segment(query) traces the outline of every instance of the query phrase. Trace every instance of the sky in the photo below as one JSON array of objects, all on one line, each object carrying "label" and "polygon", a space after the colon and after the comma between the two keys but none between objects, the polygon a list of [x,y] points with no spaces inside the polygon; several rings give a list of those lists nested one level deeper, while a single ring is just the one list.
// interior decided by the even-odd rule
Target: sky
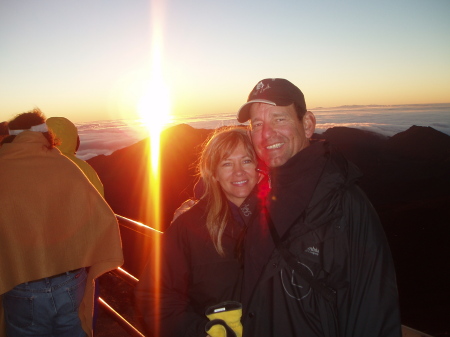
[{"label": "sky", "polygon": [[[272,1],[148,0],[1,0],[0,5],[0,121],[12,119],[16,114],[38,107],[49,117],[64,116],[75,122],[138,118],[138,102],[145,93],[145,83],[156,72],[152,62],[158,54],[161,58],[160,69],[169,92],[171,114],[177,115],[234,113],[243,104],[254,85],[263,78],[276,77],[288,78],[304,92],[308,109],[346,105],[450,103],[450,1],[446,0],[317,1],[289,0]],[[158,107],[150,102],[148,109],[153,116],[158,115]]]}]

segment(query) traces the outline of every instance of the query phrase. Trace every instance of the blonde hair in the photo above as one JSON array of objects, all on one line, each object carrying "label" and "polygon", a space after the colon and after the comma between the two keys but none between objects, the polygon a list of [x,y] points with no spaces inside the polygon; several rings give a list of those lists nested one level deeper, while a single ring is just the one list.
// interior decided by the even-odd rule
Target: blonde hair
[{"label": "blonde hair", "polygon": [[231,213],[228,205],[228,201],[219,183],[215,178],[216,170],[221,161],[226,158],[242,143],[248,155],[256,162],[257,158],[250,139],[247,133],[247,129],[243,127],[235,126],[217,129],[213,135],[204,143],[198,166],[198,171],[203,181],[205,188],[203,197],[207,202],[207,214],[206,225],[209,233],[217,252],[223,257],[225,254],[222,244],[222,236],[229,220],[231,216]]}]

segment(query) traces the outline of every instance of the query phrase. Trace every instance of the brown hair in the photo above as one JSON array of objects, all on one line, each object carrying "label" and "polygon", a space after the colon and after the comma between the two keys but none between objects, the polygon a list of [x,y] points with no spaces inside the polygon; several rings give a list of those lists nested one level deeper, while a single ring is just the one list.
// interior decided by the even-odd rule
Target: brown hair
[{"label": "brown hair", "polygon": [[[40,109],[36,108],[30,111],[16,115],[12,120],[8,122],[8,128],[11,130],[27,130],[34,126],[39,125],[45,123],[46,119],[45,115],[44,115]],[[50,149],[58,145],[52,132],[48,131],[49,132],[43,132],[44,137],[46,138],[49,143],[48,149]]]},{"label": "brown hair", "polygon": [[224,256],[224,252],[221,240],[224,231],[231,215],[228,203],[228,200],[223,192],[219,183],[215,178],[216,169],[222,160],[227,157],[241,144],[243,144],[248,154],[256,164],[257,158],[245,127],[234,126],[217,129],[213,135],[204,143],[198,166],[199,174],[203,180],[205,190],[203,196],[207,202],[207,213],[206,226],[215,247],[220,256]]},{"label": "brown hair", "polygon": [[305,115],[307,111],[308,110],[306,110],[298,104],[296,103],[294,103],[294,106],[297,117],[302,124],[303,122],[303,118]]}]

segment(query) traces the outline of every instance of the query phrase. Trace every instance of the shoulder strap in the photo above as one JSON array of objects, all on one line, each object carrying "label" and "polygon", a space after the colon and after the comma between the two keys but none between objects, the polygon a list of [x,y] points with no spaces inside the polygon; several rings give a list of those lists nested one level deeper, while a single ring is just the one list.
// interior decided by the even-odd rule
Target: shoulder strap
[{"label": "shoulder strap", "polygon": [[336,302],[336,291],[328,286],[323,282],[316,279],[307,271],[305,267],[298,263],[296,256],[289,251],[286,247],[284,243],[279,236],[276,230],[270,215],[266,209],[265,211],[268,224],[270,231],[276,247],[284,259],[292,269],[296,271],[304,280],[308,282],[313,289],[324,297],[328,301],[334,303]]}]

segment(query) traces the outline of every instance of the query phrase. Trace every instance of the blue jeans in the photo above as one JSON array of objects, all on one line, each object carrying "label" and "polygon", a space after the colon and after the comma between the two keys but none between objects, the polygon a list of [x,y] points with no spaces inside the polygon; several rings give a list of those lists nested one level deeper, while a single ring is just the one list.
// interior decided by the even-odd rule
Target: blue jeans
[{"label": "blue jeans", "polygon": [[51,336],[84,337],[86,335],[81,326],[81,322],[78,315],[78,309],[83,297],[86,284],[87,274],[85,268],[51,277],[25,283],[18,285],[10,291],[3,294],[3,305],[5,314],[6,332],[8,337],[31,336],[38,337]]}]

